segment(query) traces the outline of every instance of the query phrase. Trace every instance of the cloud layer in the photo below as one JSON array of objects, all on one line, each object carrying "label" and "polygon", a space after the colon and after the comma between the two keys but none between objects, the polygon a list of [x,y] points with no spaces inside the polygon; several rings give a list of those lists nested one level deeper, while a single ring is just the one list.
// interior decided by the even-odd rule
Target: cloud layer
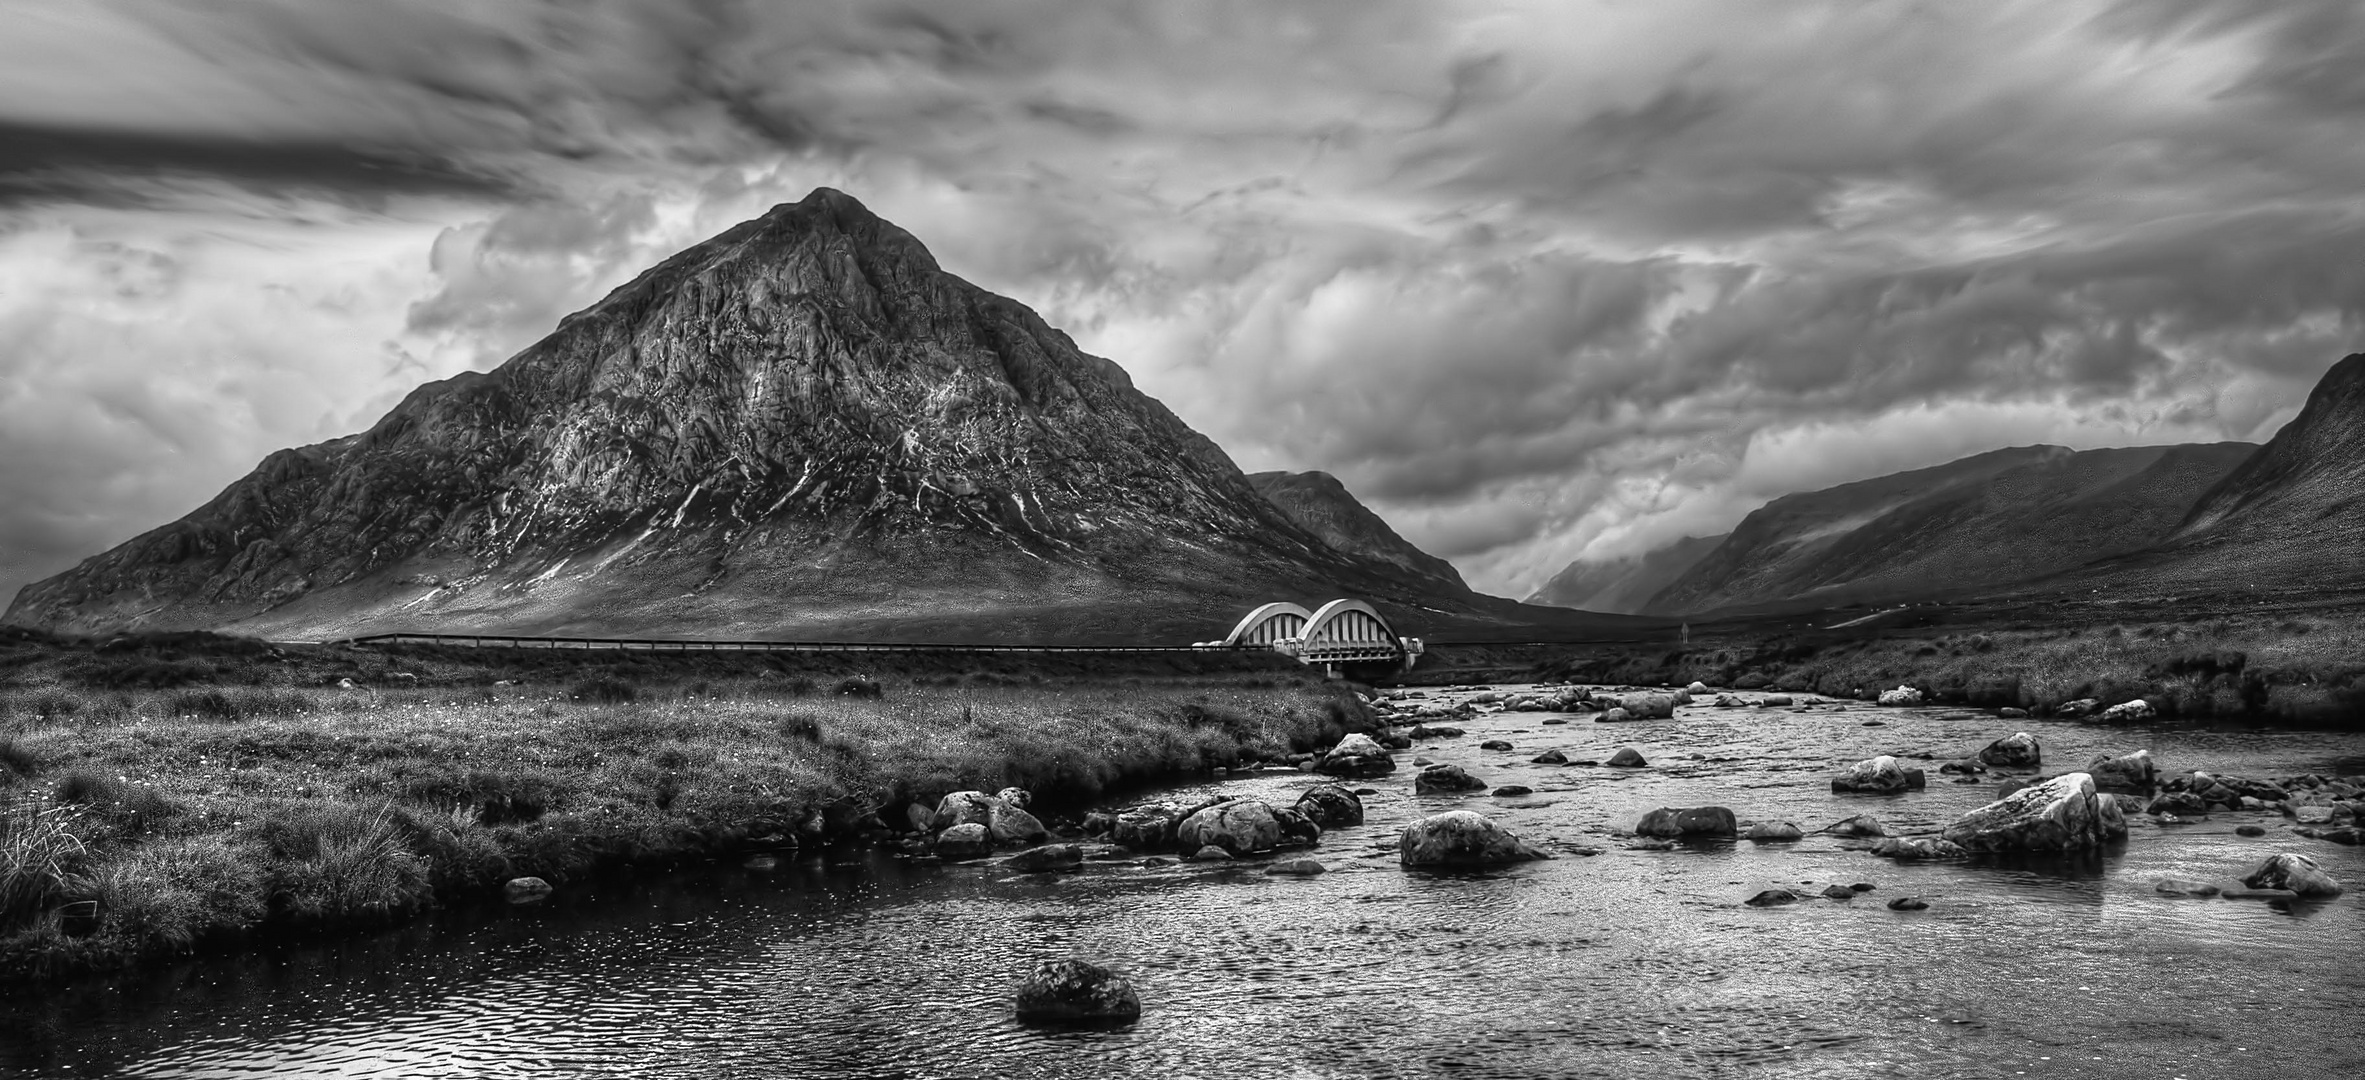
[{"label": "cloud layer", "polygon": [[1482,589],[1522,596],[1568,561],[1725,529],[1766,498],[2019,443],[2099,445],[2267,437],[2332,361],[2358,348],[2365,298],[2365,16],[2350,2],[2147,0],[1956,5],[1429,2],[631,2],[0,2],[0,380],[0,594],[189,510],[274,448],[358,430],[418,381],[491,366],[661,256],[823,183],[844,188],[928,242],[946,267],[1035,306],[1253,468],[1327,469]]}]

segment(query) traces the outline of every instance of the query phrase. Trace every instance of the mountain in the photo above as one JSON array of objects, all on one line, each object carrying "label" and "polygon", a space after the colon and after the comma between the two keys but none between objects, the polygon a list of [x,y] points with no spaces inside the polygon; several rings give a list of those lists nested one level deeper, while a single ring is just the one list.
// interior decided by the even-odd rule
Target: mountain
[{"label": "mountain", "polygon": [[1469,589],[1450,562],[1427,553],[1400,537],[1385,521],[1362,504],[1334,476],[1320,471],[1295,473],[1276,471],[1247,474],[1249,483],[1300,527],[1314,534],[1335,549],[1370,563],[1391,565],[1428,587],[1468,593]]},{"label": "mountain", "polygon": [[69,632],[199,627],[291,639],[391,630],[782,638],[1187,641],[1222,631],[1252,602],[1356,594],[1404,609],[1476,617],[1481,597],[1406,570],[1406,559],[1341,551],[1276,507],[1212,443],[1024,306],[942,271],[919,241],[836,190],[822,189],[675,255],[578,313],[495,370],[422,385],[365,433],[275,453],[195,512],[19,592],[5,621]]},{"label": "mountain", "polygon": [[2075,451],[2056,446],[2012,447],[1938,466],[1778,499],[1745,518],[1722,546],[1652,600],[1653,609],[1671,613],[1902,599],[1997,588],[2147,548],[2170,535],[2200,498],[2258,452],[2252,444],[2220,443]]},{"label": "mountain", "polygon": [[2173,591],[2190,595],[2284,593],[2317,595],[2329,590],[2365,588],[2365,354],[2351,354],[2332,366],[2313,390],[2299,414],[2250,457],[2203,492],[2168,537],[2155,548],[2093,569],[2070,580],[2080,588],[2122,592]]},{"label": "mountain", "polygon": [[1612,559],[1572,561],[1524,602],[1607,613],[1656,614],[1649,604],[1656,595],[1680,578],[1723,543],[1729,533],[1707,537],[1684,536],[1671,543],[1642,553]]}]

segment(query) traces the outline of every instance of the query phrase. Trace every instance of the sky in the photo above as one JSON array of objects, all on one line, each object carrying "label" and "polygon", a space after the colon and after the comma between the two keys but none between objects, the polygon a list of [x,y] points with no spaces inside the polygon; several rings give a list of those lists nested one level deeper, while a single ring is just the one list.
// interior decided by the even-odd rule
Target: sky
[{"label": "sky", "polygon": [[946,269],[1032,306],[1254,470],[1325,470],[1482,591],[1523,597],[1567,563],[1723,531],[1770,498],[2020,444],[2103,446],[2270,438],[2329,365],[2365,343],[2365,12],[2354,0],[1694,3],[1683,0],[965,0],[959,3],[718,0],[0,0],[0,407],[0,596],[194,509],[273,450],[362,430],[419,382],[492,367],[664,255],[827,184],[922,238]]}]

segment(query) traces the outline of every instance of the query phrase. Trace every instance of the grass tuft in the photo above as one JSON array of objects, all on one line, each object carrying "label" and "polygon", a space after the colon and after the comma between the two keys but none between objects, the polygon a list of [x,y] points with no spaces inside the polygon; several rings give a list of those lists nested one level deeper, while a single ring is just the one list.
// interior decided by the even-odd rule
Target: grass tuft
[{"label": "grass tuft", "polygon": [[67,898],[71,881],[89,853],[85,844],[72,832],[73,808],[65,806],[45,807],[33,799],[19,799],[0,807],[0,929],[10,929],[29,922]]}]

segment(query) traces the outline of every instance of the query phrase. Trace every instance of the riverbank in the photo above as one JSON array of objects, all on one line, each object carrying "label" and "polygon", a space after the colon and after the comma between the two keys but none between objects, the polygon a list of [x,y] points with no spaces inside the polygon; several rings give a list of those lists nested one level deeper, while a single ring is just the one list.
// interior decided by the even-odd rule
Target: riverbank
[{"label": "riverbank", "polygon": [[817,657],[709,654],[575,657],[458,650],[289,649],[195,635],[98,644],[16,635],[0,646],[0,979],[42,978],[282,936],[386,925],[529,874],[564,886],[594,874],[888,835],[909,827],[907,808],[955,790],[1028,787],[1055,813],[1122,786],[1168,780],[1325,744],[1369,716],[1354,696],[1281,658],[1139,662],[1103,672],[1045,670],[1031,659]]},{"label": "riverbank", "polygon": [[2365,619],[2339,612],[2091,624],[1916,627],[1891,625],[1691,633],[1688,641],[1536,650],[1525,656],[1475,654],[1458,669],[1449,655],[1428,677],[1461,682],[1502,676],[1525,661],[1520,677],[1558,681],[1681,686],[1695,681],[1744,689],[1777,687],[1836,696],[1872,695],[1900,685],[1914,685],[1933,702],[1987,708],[2017,707],[2047,716],[2067,702],[2092,699],[2106,706],[2142,698],[2163,716],[2343,728],[2365,728]]}]

